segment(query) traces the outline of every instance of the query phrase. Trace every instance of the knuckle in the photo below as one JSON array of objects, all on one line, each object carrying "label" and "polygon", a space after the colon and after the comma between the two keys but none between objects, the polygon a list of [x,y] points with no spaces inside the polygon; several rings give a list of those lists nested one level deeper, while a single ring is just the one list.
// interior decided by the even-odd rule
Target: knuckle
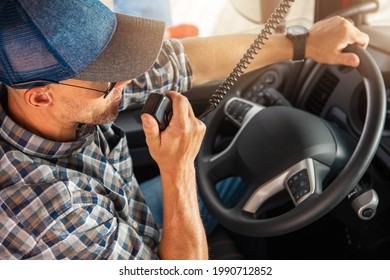
[{"label": "knuckle", "polygon": [[187,97],[183,95],[179,95],[178,99],[179,99],[180,102],[184,104],[185,102],[185,104],[189,104],[189,101]]},{"label": "knuckle", "polygon": [[344,31],[349,29],[351,25],[351,22],[348,20],[344,18],[340,18],[340,20],[341,28],[342,26]]},{"label": "knuckle", "polygon": [[177,128],[177,132],[181,135],[185,135],[189,133],[191,131],[191,127],[187,122],[183,121],[181,122],[180,122]]},{"label": "knuckle", "polygon": [[202,121],[198,120],[197,124],[198,126],[198,130],[204,135],[206,131],[206,126]]}]

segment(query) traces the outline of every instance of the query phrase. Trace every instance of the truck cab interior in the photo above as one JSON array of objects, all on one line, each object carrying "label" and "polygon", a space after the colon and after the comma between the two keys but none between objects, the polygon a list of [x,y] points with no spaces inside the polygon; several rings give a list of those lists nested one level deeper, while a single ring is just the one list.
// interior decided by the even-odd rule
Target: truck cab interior
[{"label": "truck cab interior", "polygon": [[[208,128],[196,162],[199,192],[209,210],[219,222],[218,233],[210,237],[210,244],[216,244],[222,239],[236,251],[235,258],[252,259],[387,259],[390,255],[390,128],[388,106],[390,83],[390,21],[386,17],[390,9],[390,1],[351,0],[309,0],[296,0],[291,4],[293,9],[277,28],[276,32],[284,32],[285,27],[294,24],[308,25],[332,15],[339,15],[348,18],[360,29],[370,36],[370,43],[366,50],[351,45],[349,49],[359,55],[361,63],[357,69],[336,65],[319,64],[309,59],[299,62],[286,61],[243,74],[229,90],[215,109],[203,118]],[[148,153],[140,120],[141,107],[122,111],[115,123],[126,131],[137,179],[141,182],[158,174],[158,169]],[[233,0],[229,3],[237,10],[237,14],[252,24],[259,24],[259,31],[279,1],[259,0]],[[239,176],[247,183],[248,191],[235,208],[228,208],[219,200],[214,188],[217,181],[230,176]],[[190,100],[196,115],[201,115],[208,107],[210,98],[224,81],[213,81],[182,93]],[[306,4],[313,9],[302,9]]]}]

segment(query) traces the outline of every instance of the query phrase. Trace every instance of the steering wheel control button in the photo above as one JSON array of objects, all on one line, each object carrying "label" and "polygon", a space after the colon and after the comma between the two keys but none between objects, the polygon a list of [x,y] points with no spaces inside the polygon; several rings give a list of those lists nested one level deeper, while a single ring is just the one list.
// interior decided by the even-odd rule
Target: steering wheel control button
[{"label": "steering wheel control button", "polygon": [[256,83],[252,86],[252,90],[255,92],[260,92],[264,90],[265,88],[265,86],[263,82],[261,81]]},{"label": "steering wheel control button", "polygon": [[238,100],[234,100],[229,104],[227,108],[227,112],[231,117],[232,118],[240,124],[242,124],[243,121],[246,114],[252,107],[253,106],[247,103],[243,102],[242,102]]},{"label": "steering wheel control button", "polygon": [[288,187],[292,196],[296,203],[303,197],[309,194],[310,192],[310,183],[307,169],[303,169],[290,177],[287,182]]},{"label": "steering wheel control button", "polygon": [[374,215],[374,210],[369,208],[368,209],[364,209],[362,212],[362,216],[365,218],[369,219],[373,217]]},{"label": "steering wheel control button", "polygon": [[267,85],[271,86],[272,85],[276,82],[277,78],[275,74],[276,73],[270,72],[269,72],[264,75],[264,81]]}]

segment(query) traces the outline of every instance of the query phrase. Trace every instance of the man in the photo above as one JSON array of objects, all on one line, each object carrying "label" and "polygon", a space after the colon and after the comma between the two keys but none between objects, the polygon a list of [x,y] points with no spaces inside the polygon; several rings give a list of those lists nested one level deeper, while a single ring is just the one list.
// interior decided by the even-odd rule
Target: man
[{"label": "man", "polygon": [[[199,212],[196,189],[194,161],[205,131],[205,125],[195,117],[187,100],[175,91],[183,91],[194,85],[225,77],[253,39],[250,35],[165,41],[161,46],[164,30],[162,22],[113,14],[97,0],[4,0],[0,6],[0,81],[5,85],[1,94],[0,129],[0,259],[208,259],[206,235]],[[135,179],[124,133],[112,123],[121,107],[132,106],[129,102],[157,88],[167,92],[173,103],[173,117],[167,129],[160,133],[155,120],[148,113],[142,116],[143,126],[150,151],[160,169],[163,198],[163,225],[161,231],[155,222]],[[357,66],[359,62],[355,55],[340,53],[346,45],[356,43],[366,47],[368,38],[343,18],[334,18],[312,26],[306,45],[306,56],[321,62]],[[293,52],[291,42],[282,35],[274,35],[250,67],[258,67],[291,58]]]}]

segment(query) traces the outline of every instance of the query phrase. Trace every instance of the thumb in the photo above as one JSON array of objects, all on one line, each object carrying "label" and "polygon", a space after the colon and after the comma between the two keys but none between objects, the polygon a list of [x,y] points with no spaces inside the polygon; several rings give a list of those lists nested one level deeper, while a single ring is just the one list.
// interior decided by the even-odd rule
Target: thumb
[{"label": "thumb", "polygon": [[159,141],[160,137],[159,138],[160,133],[157,122],[151,115],[147,114],[142,114],[141,117],[144,132],[146,137],[146,141],[149,145],[153,145],[160,142]]},{"label": "thumb", "polygon": [[359,66],[360,62],[360,60],[358,56],[356,54],[352,53],[342,53],[339,58],[339,63],[348,66],[355,67]]}]

